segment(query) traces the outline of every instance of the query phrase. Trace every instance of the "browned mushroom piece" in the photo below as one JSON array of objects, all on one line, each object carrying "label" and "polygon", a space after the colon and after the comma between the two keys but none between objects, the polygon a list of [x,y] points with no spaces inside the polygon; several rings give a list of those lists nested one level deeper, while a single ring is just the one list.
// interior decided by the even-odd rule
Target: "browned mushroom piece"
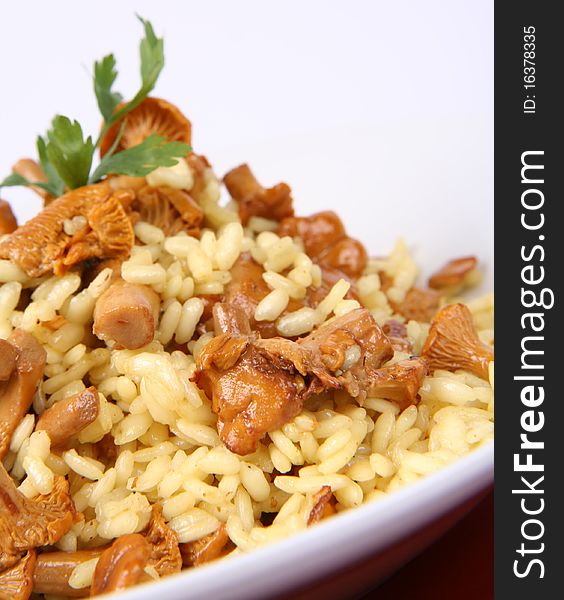
[{"label": "browned mushroom piece", "polygon": [[[46,358],[46,352],[37,340],[31,334],[15,328],[6,343],[12,346],[16,354],[15,367],[8,379],[0,382],[0,461],[8,451],[12,434],[30,408],[37,386],[42,379]],[[10,356],[14,354],[4,346],[4,353]]]},{"label": "browned mushroom piece", "polygon": [[118,348],[137,349],[144,346],[153,340],[157,324],[160,305],[160,298],[151,288],[145,285],[129,283],[118,279],[99,297],[95,305],[94,314],[93,332],[98,338],[107,342],[114,342]]},{"label": "browned mushroom piece", "polygon": [[107,549],[107,545],[99,548],[69,552],[58,551],[41,553],[38,557],[33,577],[33,592],[39,594],[47,594],[56,596],[79,597],[87,597],[90,592],[90,587],[78,589],[73,588],[67,583],[73,570],[82,563],[95,558],[99,558],[103,551]]},{"label": "browned mushroom piece", "polygon": [[14,482],[0,462],[0,570],[11,567],[18,562],[22,554],[33,548],[54,544],[69,530],[77,518],[77,514],[68,492],[68,482],[64,477],[56,476],[53,491],[49,494],[39,496],[32,500],[25,497],[17,490]]},{"label": "browned mushroom piece", "polygon": [[418,391],[428,371],[428,364],[424,357],[413,357],[383,367],[373,372],[369,387],[368,394],[372,397],[384,398],[396,402],[402,410],[415,402]]},{"label": "browned mushroom piece", "polygon": [[16,368],[17,352],[16,347],[6,340],[0,338],[0,382],[8,381]]},{"label": "browned mushroom piece", "polygon": [[17,222],[16,218],[13,213],[10,205],[7,201],[0,199],[0,235],[9,234],[13,232],[17,227]]},{"label": "browned mushroom piece", "polygon": [[[194,380],[212,401],[212,408],[218,415],[218,431],[223,442],[232,451],[241,455],[252,453],[256,449],[258,441],[268,432],[276,429],[286,423],[299,413],[307,396],[329,389],[345,389],[354,397],[365,398],[372,373],[393,355],[393,348],[367,309],[358,309],[338,318],[297,342],[282,338],[258,339],[243,326],[245,315],[235,306],[216,304],[213,311],[217,316],[217,327],[231,328],[230,332],[216,335],[199,355]],[[237,311],[242,314],[229,316]]]},{"label": "browned mushroom piece", "polygon": [[123,590],[138,583],[142,577],[150,555],[150,546],[146,539],[140,534],[130,534],[120,536],[101,555],[95,569],[89,595],[94,596],[100,594]]},{"label": "browned mushroom piece", "polygon": [[250,217],[255,216],[278,220],[294,215],[292,203],[291,191],[288,185],[284,183],[280,183],[268,189],[262,187],[255,177],[247,164],[243,164],[228,172],[224,177],[224,182],[232,198],[238,203],[241,222],[246,225]]},{"label": "browned mushroom piece", "polygon": [[180,544],[180,550],[184,566],[191,567],[198,566],[211,561],[215,559],[226,555],[234,549],[234,544],[231,543],[225,525],[221,524],[219,528],[210,534],[192,542]]},{"label": "browned mushroom piece", "polygon": [[35,550],[30,550],[19,561],[19,562],[10,568],[0,572],[0,600],[27,600],[31,594],[33,582],[33,575],[36,563],[36,554]]},{"label": "browned mushroom piece", "polygon": [[442,308],[433,320],[427,339],[420,355],[428,360],[430,371],[441,369],[452,371],[459,369],[468,370],[483,379],[488,380],[489,364],[494,358],[493,349],[481,342],[474,326],[471,312],[464,304],[451,304]]},{"label": "browned mushroom piece", "polygon": [[306,253],[322,266],[341,271],[348,277],[355,279],[359,277],[365,269],[368,257],[365,248],[359,241],[348,236],[339,217],[333,211],[324,211],[307,217],[290,217],[283,220],[278,229],[278,234],[282,236],[299,237],[303,240]]},{"label": "browned mushroom piece", "polygon": [[178,535],[165,523],[162,513],[162,508],[158,503],[152,506],[152,516],[147,529],[143,534],[150,545],[150,554],[147,565],[154,567],[161,577],[181,571],[182,563],[182,559],[179,548]]},{"label": "browned mushroom piece", "polygon": [[36,430],[45,430],[50,438],[52,448],[60,447],[65,445],[72,437],[76,435],[97,418],[100,406],[98,392],[94,387],[89,387],[81,392],[58,402],[43,412],[37,421]]},{"label": "browned mushroom piece", "polygon": [[394,350],[409,354],[413,354],[413,344],[408,338],[406,325],[395,319],[389,319],[382,327],[383,331],[390,341]]},{"label": "browned mushroom piece", "polygon": [[326,517],[333,515],[336,511],[332,503],[335,499],[330,486],[324,486],[313,496],[314,503],[308,518],[308,525],[314,524]]},{"label": "browned mushroom piece", "polygon": [[[134,197],[134,192],[120,191],[115,193],[107,183],[103,182],[73,190],[53,201],[36,216],[20,227],[16,231],[0,244],[0,258],[9,259],[18,265],[31,277],[39,277],[52,271],[56,274],[62,274],[73,265],[89,259],[124,258],[128,256],[134,243],[134,235],[132,225],[124,207],[128,207]],[[71,235],[64,232],[65,222],[79,216],[84,217],[85,223],[78,231]]]},{"label": "browned mushroom piece", "polygon": [[440,293],[434,290],[429,290],[416,287],[412,287],[407,292],[403,301],[398,303],[390,300],[390,304],[395,312],[401,315],[406,319],[429,323],[439,308],[441,296]]},{"label": "browned mushroom piece", "polygon": [[138,214],[140,219],[162,229],[167,237],[183,231],[194,237],[199,237],[201,224],[204,216],[203,211],[195,200],[186,191],[163,186],[155,188],[146,185],[136,191],[136,197],[131,207],[134,212]]},{"label": "browned mushroom piece", "polygon": [[[24,177],[29,181],[43,183],[49,181],[43,169],[35,160],[24,158],[18,161],[13,165],[12,170],[15,173]],[[53,200],[53,196],[48,192],[40,187],[36,186],[31,186],[31,189],[43,199],[45,204],[47,204]]]},{"label": "browned mushroom piece", "polygon": [[473,256],[468,256],[451,260],[429,278],[428,284],[430,288],[440,290],[448,289],[456,292],[462,287],[469,276],[475,269],[477,264],[477,259]]}]

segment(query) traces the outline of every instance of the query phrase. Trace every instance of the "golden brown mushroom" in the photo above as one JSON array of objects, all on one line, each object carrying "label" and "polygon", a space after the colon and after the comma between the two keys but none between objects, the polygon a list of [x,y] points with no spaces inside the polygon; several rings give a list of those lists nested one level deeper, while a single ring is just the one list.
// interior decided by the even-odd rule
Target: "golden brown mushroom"
[{"label": "golden brown mushroom", "polygon": [[[113,144],[120,132],[124,119],[127,119],[126,125],[115,151],[118,152],[139,144],[152,134],[156,134],[165,138],[169,141],[176,141],[191,144],[191,123],[176,106],[165,100],[155,97],[146,97],[138,106],[117,122],[107,131],[100,143],[100,155],[103,157]],[[119,112],[125,103],[116,106],[116,112]]]},{"label": "golden brown mushroom", "polygon": [[6,340],[0,338],[0,382],[9,380],[16,367],[17,353],[16,347]]},{"label": "golden brown mushroom", "polygon": [[332,211],[323,211],[307,217],[289,217],[281,221],[278,231],[279,236],[299,237],[303,240],[306,253],[323,267],[331,269],[336,269],[348,277],[354,279],[358,278],[365,269],[367,261],[367,254],[365,248],[358,240],[351,238],[347,235],[343,224],[337,214]]},{"label": "golden brown mushroom", "polygon": [[36,554],[35,550],[30,550],[18,563],[10,568],[0,572],[0,600],[27,600],[32,592],[33,575],[36,563]]},{"label": "golden brown mushroom", "polygon": [[39,496],[31,500],[22,495],[17,489],[12,479],[0,462],[0,571],[16,564],[22,555],[29,550],[37,547],[54,544],[70,529],[77,517],[73,503],[68,492],[68,481],[63,477],[56,476],[53,491],[49,494]]},{"label": "golden brown mushroom", "polygon": [[164,186],[152,187],[145,185],[136,191],[136,198],[131,207],[140,219],[162,229],[167,236],[174,235],[180,231],[184,231],[194,237],[199,237],[204,215],[203,210],[187,191]]},{"label": "golden brown mushroom", "polygon": [[98,415],[100,405],[97,390],[93,387],[89,387],[81,392],[58,402],[43,412],[36,423],[36,430],[45,430],[49,437],[52,447],[60,447],[67,443],[70,439],[95,420]]},{"label": "golden brown mushroom", "polygon": [[383,331],[390,341],[394,350],[410,354],[413,353],[413,343],[408,339],[406,325],[395,319],[389,319],[382,327]]},{"label": "golden brown mushroom", "polygon": [[0,380],[0,461],[8,451],[12,434],[30,408],[37,386],[42,379],[46,358],[46,352],[36,339],[29,333],[17,329],[12,332],[8,342],[4,342],[4,354],[13,356],[13,352],[6,348],[5,343],[11,345],[16,354],[15,368],[7,380]]},{"label": "golden brown mushroom", "polygon": [[[106,182],[74,189],[55,200],[0,244],[0,258],[8,259],[16,263],[31,277],[39,277],[52,271],[60,275],[73,265],[92,258],[100,259],[118,257],[122,259],[127,257],[134,243],[134,234],[130,220],[125,211],[124,205],[128,206],[134,198],[133,192],[129,193],[125,191],[114,192]],[[65,232],[65,221],[80,216],[85,218],[85,225],[72,235]]]},{"label": "golden brown mushroom", "polygon": [[157,324],[160,305],[159,296],[149,287],[145,285],[129,283],[118,278],[97,300],[94,311],[93,333],[102,340],[115,342],[118,348],[137,349],[144,346],[153,340]]},{"label": "golden brown mushroom", "polygon": [[152,516],[147,529],[143,534],[150,545],[150,555],[148,561],[148,565],[154,567],[158,574],[162,577],[180,571],[182,566],[182,559],[179,548],[178,535],[165,523],[162,513],[162,508],[158,503],[152,506]]},{"label": "golden brown mushroom", "polygon": [[370,382],[368,394],[372,397],[382,398],[394,401],[399,404],[402,410],[415,402],[418,391],[428,370],[428,364],[425,358],[419,357],[414,357],[382,367],[374,372]]},{"label": "golden brown mushroom", "polygon": [[33,589],[34,593],[73,597],[84,597],[89,595],[90,588],[74,589],[68,583],[69,578],[73,570],[82,563],[95,558],[98,558],[108,546],[93,549],[70,552],[59,551],[42,553],[38,556],[33,579]]},{"label": "golden brown mushroom", "polygon": [[127,589],[139,582],[144,574],[144,569],[150,557],[150,546],[146,539],[140,534],[129,534],[121,536],[114,541],[111,546],[102,553],[96,566],[90,590],[91,596]]},{"label": "golden brown mushroom", "polygon": [[427,359],[431,371],[438,369],[443,369],[451,371],[462,369],[470,371],[483,379],[488,379],[488,363],[494,359],[493,349],[481,342],[476,332],[470,310],[464,304],[451,304],[442,308],[433,320],[427,339],[420,355]]},{"label": "golden brown mushroom", "polygon": [[454,294],[463,287],[468,278],[475,269],[478,261],[474,255],[451,260],[443,266],[435,273],[430,277],[428,283],[430,288],[438,290],[449,290]]},{"label": "golden brown mushroom", "polygon": [[292,203],[291,191],[288,185],[284,183],[280,183],[268,189],[263,187],[257,180],[247,164],[243,164],[228,172],[224,177],[224,182],[232,198],[238,203],[239,213],[242,223],[246,225],[251,216],[256,216],[275,220],[279,220],[294,215]]},{"label": "golden brown mushroom", "polygon": [[192,542],[180,544],[180,550],[184,566],[190,567],[194,566],[198,566],[220,557],[228,554],[234,547],[229,538],[224,524],[221,524],[219,528],[210,534]]},{"label": "golden brown mushroom", "polygon": [[0,235],[9,234],[13,232],[17,227],[17,222],[16,218],[13,213],[10,205],[7,201],[0,199]]}]

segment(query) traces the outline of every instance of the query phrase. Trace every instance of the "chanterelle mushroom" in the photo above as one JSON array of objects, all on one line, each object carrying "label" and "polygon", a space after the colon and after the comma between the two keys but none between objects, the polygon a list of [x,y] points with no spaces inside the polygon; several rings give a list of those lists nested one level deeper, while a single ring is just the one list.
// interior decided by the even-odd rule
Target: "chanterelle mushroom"
[{"label": "chanterelle mushroom", "polygon": [[[306,398],[327,389],[345,389],[349,394],[362,400],[366,397],[372,373],[393,356],[392,346],[367,309],[357,309],[320,328],[297,342],[282,338],[258,339],[250,333],[243,314],[233,315],[237,308],[216,303],[214,311],[217,335],[204,349],[198,358],[195,381],[212,400],[213,409],[218,415],[218,431],[223,442],[232,451],[242,455],[253,452],[258,442],[267,432],[278,428],[299,413]],[[233,330],[221,333],[223,326]]]},{"label": "chanterelle mushroom", "polygon": [[39,554],[33,576],[33,589],[34,593],[60,596],[81,597],[88,596],[90,591],[89,588],[73,589],[68,582],[73,570],[82,563],[95,558],[99,558],[102,553],[108,546],[92,549],[69,552],[58,551],[52,552],[46,552]]},{"label": "chanterelle mushroom", "polygon": [[139,349],[153,340],[158,318],[160,303],[159,296],[149,287],[145,285],[129,283],[118,278],[97,300],[94,311],[93,333],[99,338],[107,342],[114,342],[118,347],[130,349]]},{"label": "chanterelle mushroom", "polygon": [[13,213],[10,205],[7,201],[0,199],[0,235],[12,233],[17,227],[17,221]]},{"label": "chanterelle mushroom", "polygon": [[435,273],[430,277],[428,282],[430,288],[440,290],[451,289],[454,293],[462,287],[470,274],[475,270],[477,263],[476,257],[472,256],[468,256],[452,260],[445,264]]},{"label": "chanterelle mushroom", "polygon": [[[52,271],[60,275],[73,265],[92,258],[100,259],[118,257],[123,258],[127,257],[134,243],[134,235],[132,226],[124,207],[134,199],[134,193],[125,191],[114,192],[106,181],[98,184],[81,187],[67,193],[53,201],[36,216],[20,227],[0,244],[0,258],[9,259],[18,265],[31,277],[39,277]],[[79,216],[84,217],[84,226],[74,234],[67,234],[64,229],[65,221]]]},{"label": "chanterelle mushroom", "polygon": [[31,500],[22,495],[16,488],[14,482],[0,462],[0,570],[10,567],[17,563],[23,553],[33,548],[54,544],[68,531],[75,521],[76,515],[74,505],[68,493],[68,481],[63,477],[56,476],[53,491],[49,494],[40,496]]},{"label": "chanterelle mushroom", "polygon": [[[46,352],[36,339],[29,333],[17,329],[12,332],[8,342],[16,353],[15,366],[8,380],[0,381],[0,459],[2,459],[8,451],[12,434],[29,409],[38,384],[41,381],[46,360]],[[4,348],[4,353],[13,356],[13,352]]]},{"label": "chanterelle mushroom", "polygon": [[178,535],[165,523],[162,513],[162,508],[158,503],[152,506],[152,516],[147,529],[144,534],[146,539],[150,544],[150,555],[148,561],[148,565],[153,566],[160,577],[181,571],[182,559],[179,548]]},{"label": "chanterelle mushroom", "polygon": [[180,544],[180,549],[182,556],[184,566],[198,566],[205,563],[227,554],[231,551],[234,546],[231,542],[226,529],[225,524],[221,524],[219,528],[210,534],[192,542]]},{"label": "chanterelle mushroom", "polygon": [[4,339],[0,339],[0,382],[9,380],[16,367],[16,362],[18,353],[14,345]]},{"label": "chanterelle mushroom", "polygon": [[308,517],[308,525],[314,524],[326,517],[335,513],[336,511],[332,503],[334,496],[330,486],[323,486],[313,497],[313,506]]},{"label": "chanterelle mushroom", "polygon": [[399,404],[401,410],[415,402],[418,391],[428,370],[428,364],[425,358],[419,357],[414,357],[385,366],[373,372],[369,387],[369,396],[382,398],[394,401]]},{"label": "chanterelle mushroom", "polygon": [[64,445],[71,438],[78,433],[97,418],[100,405],[97,390],[93,387],[89,387],[81,392],[58,402],[43,412],[36,423],[36,430],[45,430],[50,438],[52,448]]},{"label": "chanterelle mushroom", "polygon": [[123,590],[139,582],[144,573],[144,569],[150,556],[150,546],[146,539],[140,534],[128,534],[117,538],[109,548],[102,553],[96,566],[90,591],[92,596],[115,591]]},{"label": "chanterelle mushroom", "polygon": [[488,365],[494,358],[494,353],[492,348],[482,343],[477,334],[474,326],[470,310],[464,304],[450,304],[441,309],[432,322],[428,337],[421,352],[421,356],[427,359],[431,371],[438,369],[443,369],[453,371],[459,369],[469,370],[483,379],[488,379]]},{"label": "chanterelle mushroom", "polygon": [[224,177],[224,182],[231,196],[238,204],[241,221],[245,225],[251,216],[257,216],[277,220],[294,215],[290,187],[284,183],[280,183],[271,188],[263,188],[257,180],[247,164],[243,164],[228,172]]},{"label": "chanterelle mushroom", "polygon": [[0,600],[27,600],[32,592],[33,577],[36,561],[36,554],[35,550],[30,550],[18,563],[10,568],[0,572]]},{"label": "chanterelle mushroom", "polygon": [[349,277],[355,279],[361,275],[367,263],[367,254],[363,245],[357,240],[348,236],[339,217],[333,211],[325,211],[306,217],[293,217],[285,218],[280,224],[278,231],[280,236],[301,237],[304,243],[306,253],[317,261],[320,265],[339,270]]}]

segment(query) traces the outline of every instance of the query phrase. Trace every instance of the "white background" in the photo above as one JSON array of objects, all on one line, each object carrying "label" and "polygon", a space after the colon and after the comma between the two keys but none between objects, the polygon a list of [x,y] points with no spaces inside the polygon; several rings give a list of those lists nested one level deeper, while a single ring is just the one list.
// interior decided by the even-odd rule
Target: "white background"
[{"label": "white background", "polygon": [[[193,122],[193,147],[208,156],[219,172],[247,160],[267,185],[283,179],[293,186],[299,213],[330,207],[340,210],[353,233],[362,237],[374,252],[384,252],[399,233],[413,241],[422,260],[434,262],[462,253],[472,253],[491,258],[493,234],[493,2],[481,0],[359,1],[159,0],[33,1],[0,3],[0,54],[2,81],[0,120],[0,177],[9,173],[11,164],[20,156],[33,155],[35,135],[44,132],[56,112],[78,119],[88,132],[95,134],[100,122],[91,88],[90,74],[94,60],[112,51],[118,60],[119,75],[117,88],[128,98],[138,86],[138,44],[142,31],[134,12],[152,20],[158,35],[165,35],[166,66],[154,93],[176,103]],[[37,203],[27,191],[4,189],[1,195],[13,201],[20,216],[28,216]]]}]

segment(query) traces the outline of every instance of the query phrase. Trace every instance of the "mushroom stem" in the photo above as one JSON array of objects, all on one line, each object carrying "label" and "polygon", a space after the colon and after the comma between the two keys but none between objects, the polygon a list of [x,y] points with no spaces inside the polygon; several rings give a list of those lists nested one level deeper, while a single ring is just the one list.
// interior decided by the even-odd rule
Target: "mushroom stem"
[{"label": "mushroom stem", "polygon": [[102,553],[95,569],[90,592],[93,595],[123,590],[139,582],[144,573],[144,569],[150,557],[150,546],[146,539],[140,534],[123,535],[115,540],[111,546]]},{"label": "mushroom stem", "polygon": [[73,570],[80,564],[88,560],[100,557],[102,553],[108,546],[88,550],[83,550],[72,552],[48,552],[39,555],[36,566],[33,578],[33,589],[34,593],[73,597],[83,597],[88,596],[91,588],[75,589],[68,584],[68,580]]},{"label": "mushroom stem", "polygon": [[29,409],[38,384],[41,381],[46,360],[46,352],[36,339],[29,333],[16,329],[11,335],[8,342],[14,350],[5,350],[2,354],[9,352],[16,355],[15,368],[7,381],[0,381],[0,461],[8,451],[12,434]]},{"label": "mushroom stem", "polygon": [[42,413],[36,425],[36,430],[45,430],[50,438],[52,447],[59,447],[68,442],[71,437],[77,434],[97,418],[100,406],[98,393],[94,387],[89,387],[81,392],[58,402]]}]

